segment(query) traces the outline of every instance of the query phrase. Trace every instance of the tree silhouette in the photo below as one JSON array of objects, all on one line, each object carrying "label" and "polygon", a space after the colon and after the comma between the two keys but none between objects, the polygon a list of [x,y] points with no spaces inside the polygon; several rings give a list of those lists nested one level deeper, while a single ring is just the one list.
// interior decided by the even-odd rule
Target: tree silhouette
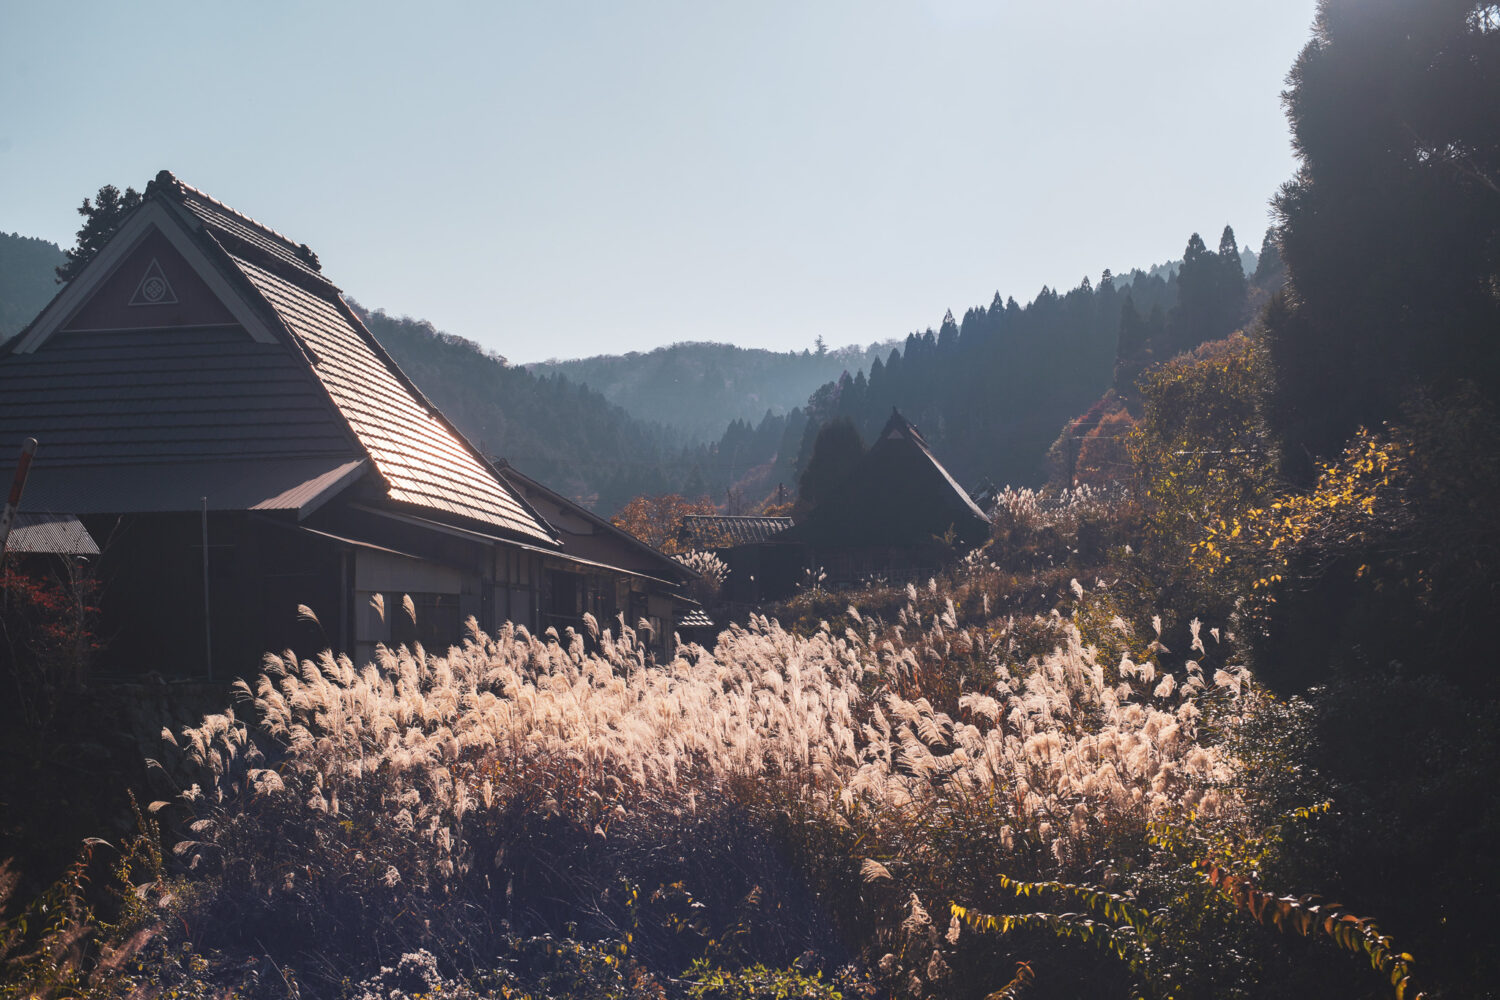
[{"label": "tree silhouette", "polygon": [[1500,194],[1500,38],[1491,3],[1451,0],[1417,3],[1392,0],[1321,0],[1310,40],[1289,75],[1285,101],[1301,166],[1276,199],[1279,247],[1287,267],[1289,288],[1266,322],[1278,396],[1273,413],[1304,478],[1313,474],[1309,455],[1332,456],[1359,425],[1371,427],[1396,414],[1413,383],[1473,379],[1491,397],[1500,391]]},{"label": "tree silhouette", "polygon": [[123,194],[113,185],[106,184],[98,190],[93,201],[85,197],[76,212],[86,220],[77,232],[77,245],[66,251],[67,261],[56,268],[57,282],[65,283],[75,277],[111,237],[125,216],[141,202],[141,194],[128,186]]},{"label": "tree silhouette", "polygon": [[799,480],[798,487],[798,510],[810,510],[845,478],[864,454],[865,446],[859,432],[849,418],[838,418],[823,426],[818,432],[813,445],[811,456]]}]

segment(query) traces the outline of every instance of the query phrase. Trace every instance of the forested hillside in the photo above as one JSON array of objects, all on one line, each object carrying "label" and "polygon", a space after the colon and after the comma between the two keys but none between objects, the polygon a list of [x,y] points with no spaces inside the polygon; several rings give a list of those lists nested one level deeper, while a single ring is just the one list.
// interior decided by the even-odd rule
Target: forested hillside
[{"label": "forested hillside", "polygon": [[1259,254],[1239,247],[1232,229],[1226,226],[1214,252],[1195,233],[1189,238],[1182,259],[1117,276],[1106,270],[1096,287],[1087,277],[1067,293],[1045,288],[1025,307],[997,293],[990,305],[970,308],[959,321],[949,312],[938,329],[909,334],[903,347],[864,370],[822,385],[810,398],[807,424],[793,469],[798,473],[807,465],[818,430],[832,420],[849,419],[867,441],[880,429],[894,406],[915,423],[960,482],[972,488],[981,481],[1038,485],[1054,471],[1048,454],[1062,427],[1113,389],[1106,411],[1129,403],[1137,377],[1149,366],[1229,332],[1252,318],[1283,279],[1278,254],[1268,238]]},{"label": "forested hillside", "polygon": [[690,441],[715,442],[733,421],[758,421],[767,412],[784,415],[803,405],[818,385],[864,368],[891,348],[894,342],[828,350],[820,341],[814,351],[780,352],[715,343],[679,343],[649,351],[562,361],[552,360],[527,366],[538,374],[561,374],[590,386],[637,417],[681,432]]},{"label": "forested hillside", "polygon": [[55,269],[67,260],[61,248],[45,240],[0,232],[0,342],[19,332],[58,291]]},{"label": "forested hillside", "polygon": [[638,419],[594,390],[561,374],[539,374],[512,365],[474,342],[437,330],[426,322],[365,309],[354,304],[371,331],[402,368],[477,447],[605,514],[615,512],[634,496],[670,493],[709,497],[721,506],[738,510],[757,504],[781,482],[791,489],[795,479],[793,464],[805,421],[799,408],[786,415],[766,413],[757,421],[733,420],[716,442],[684,444],[680,431]]},{"label": "forested hillside", "polygon": [[569,495],[609,512],[641,493],[666,492],[678,484],[672,474],[679,465],[667,431],[635,419],[594,390],[559,375],[541,376],[517,367],[469,340],[436,330],[430,323],[361,308],[354,305],[371,331],[411,379],[478,448]]}]

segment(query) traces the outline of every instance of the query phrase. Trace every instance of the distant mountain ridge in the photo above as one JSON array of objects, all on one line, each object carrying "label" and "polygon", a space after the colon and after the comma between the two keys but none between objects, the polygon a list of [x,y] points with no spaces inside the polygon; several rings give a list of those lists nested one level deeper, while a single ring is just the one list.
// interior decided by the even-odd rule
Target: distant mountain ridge
[{"label": "distant mountain ridge", "polygon": [[[916,424],[965,487],[984,479],[1019,483],[1040,481],[1047,449],[1063,424],[1108,390],[1120,358],[1122,305],[1129,300],[1148,341],[1177,301],[1179,260],[1061,291],[1045,288],[1025,307],[1001,296],[931,330],[868,346],[789,353],[692,341],[641,353],[515,366],[478,344],[418,320],[354,306],[400,366],[479,448],[607,515],[638,495],[672,493],[708,497],[732,513],[743,513],[782,488],[793,491],[819,426],[833,417],[848,416],[870,436],[896,406]],[[61,249],[44,241],[0,234],[0,334],[17,333],[57,290],[52,269],[64,259]]]},{"label": "distant mountain ridge", "polygon": [[676,442],[665,429],[640,421],[593,390],[560,375],[539,375],[509,364],[502,357],[465,338],[439,331],[427,322],[368,309],[349,300],[369,330],[422,392],[486,455],[505,462],[579,502],[610,514],[638,494],[670,492]]},{"label": "distant mountain ridge", "polygon": [[[877,360],[885,361],[892,349],[902,347],[906,338],[894,337],[862,347],[854,345],[823,351],[781,352],[702,341],[681,342],[649,351],[566,360],[551,359],[523,366],[538,374],[560,374],[594,389],[636,417],[679,432],[690,442],[716,442],[733,421],[755,424],[766,414],[785,415],[805,405],[817,389],[844,376],[870,371]],[[1120,274],[1115,282],[1122,290],[1138,280],[1144,285],[1174,281],[1182,260],[1173,260]],[[1244,273],[1255,272],[1258,254],[1247,247],[1239,251]],[[1112,334],[1117,317],[1110,316],[1104,324]]]},{"label": "distant mountain ridge", "polygon": [[757,422],[768,412],[781,416],[805,404],[812,392],[826,382],[865,368],[899,343],[894,339],[864,347],[852,346],[831,350],[781,352],[710,342],[682,342],[650,351],[567,360],[554,359],[524,366],[538,374],[558,374],[587,385],[637,417],[682,433],[688,441],[716,442],[734,420]]},{"label": "distant mountain ridge", "polygon": [[61,247],[46,240],[0,231],[0,343],[20,331],[51,299],[59,290],[54,269],[67,259]]}]

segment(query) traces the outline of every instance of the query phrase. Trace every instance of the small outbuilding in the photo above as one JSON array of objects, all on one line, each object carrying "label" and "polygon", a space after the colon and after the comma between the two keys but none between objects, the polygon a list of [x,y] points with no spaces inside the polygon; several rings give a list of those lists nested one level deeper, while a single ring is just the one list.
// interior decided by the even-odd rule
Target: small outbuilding
[{"label": "small outbuilding", "polygon": [[915,426],[894,410],[878,438],[849,473],[800,522],[777,537],[780,543],[802,545],[804,567],[827,575],[823,585],[834,587],[851,586],[873,577],[905,581],[934,571],[952,558],[986,542],[990,527],[988,518],[940,462]]},{"label": "small outbuilding", "polygon": [[719,597],[724,604],[744,608],[753,607],[768,599],[776,599],[790,592],[801,575],[805,560],[805,549],[794,541],[786,541],[786,532],[793,527],[793,518],[780,516],[716,515],[689,515],[684,517],[679,537],[681,547],[714,553],[723,561],[729,572]]}]

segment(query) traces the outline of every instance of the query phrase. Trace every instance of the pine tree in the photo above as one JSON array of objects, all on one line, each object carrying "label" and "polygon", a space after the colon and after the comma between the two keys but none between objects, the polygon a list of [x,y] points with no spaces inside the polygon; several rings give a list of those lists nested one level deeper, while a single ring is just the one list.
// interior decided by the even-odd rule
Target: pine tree
[{"label": "pine tree", "polygon": [[1221,236],[1218,253],[1220,266],[1219,304],[1222,311],[1216,320],[1218,326],[1232,328],[1237,325],[1246,295],[1246,281],[1242,259],[1232,227],[1226,225]]},{"label": "pine tree", "polygon": [[865,444],[853,423],[846,418],[838,418],[823,426],[818,432],[813,445],[811,456],[798,482],[798,511],[808,511],[829,494],[853,469],[865,452]]},{"label": "pine tree", "polygon": [[1284,274],[1284,266],[1279,249],[1275,240],[1275,230],[1268,228],[1263,238],[1258,257],[1256,269],[1252,279],[1257,285],[1265,287],[1279,274]]},{"label": "pine tree", "polygon": [[937,348],[940,353],[946,355],[951,354],[957,347],[959,339],[959,328],[950,308],[945,314],[937,339]]},{"label": "pine tree", "polygon": [[1189,237],[1178,273],[1178,300],[1169,317],[1170,342],[1168,354],[1188,349],[1210,338],[1209,331],[1215,311],[1215,300],[1219,283],[1218,257],[1208,249],[1200,235],[1195,232]]},{"label": "pine tree", "polygon": [[116,231],[125,216],[142,202],[140,193],[128,186],[123,194],[113,185],[106,184],[99,189],[93,201],[85,197],[76,212],[86,220],[76,234],[78,244],[66,251],[67,261],[56,268],[57,283],[65,283],[76,277]]}]

